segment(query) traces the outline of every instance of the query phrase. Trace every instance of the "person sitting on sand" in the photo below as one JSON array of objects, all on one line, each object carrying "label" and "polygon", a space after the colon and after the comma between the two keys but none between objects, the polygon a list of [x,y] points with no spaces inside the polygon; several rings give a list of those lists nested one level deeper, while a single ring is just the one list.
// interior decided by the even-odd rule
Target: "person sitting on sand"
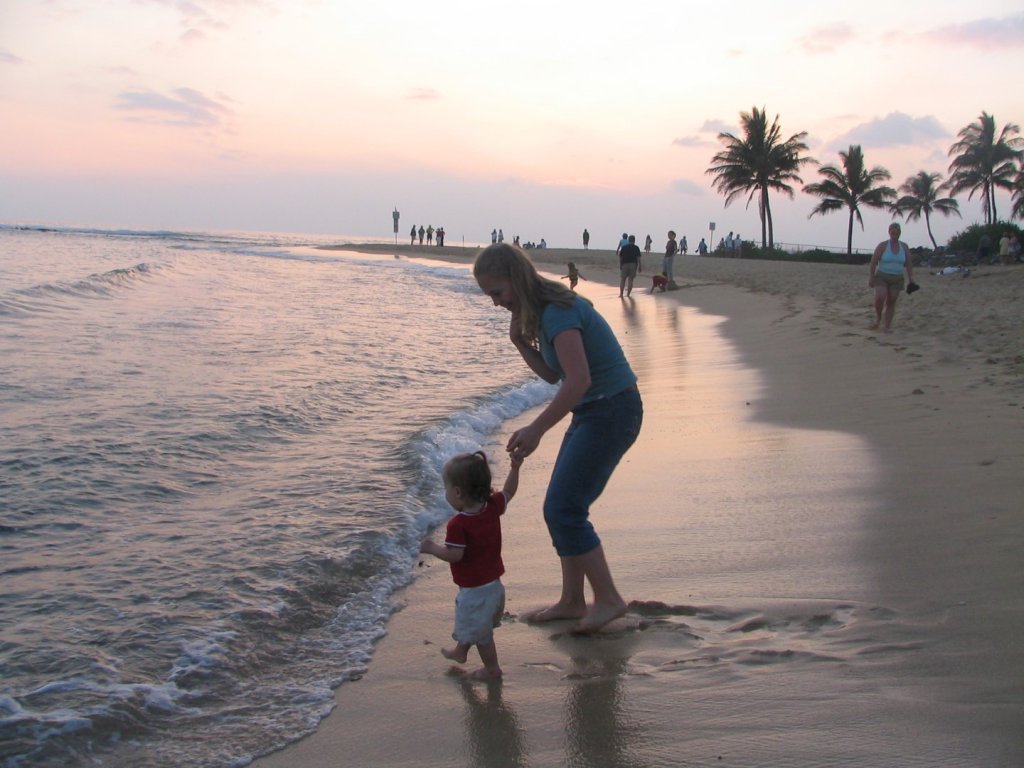
[{"label": "person sitting on sand", "polygon": [[459,587],[456,603],[455,624],[452,636],[456,643],[456,647],[440,651],[445,658],[463,665],[467,661],[470,648],[475,645],[484,666],[469,675],[475,679],[497,679],[502,677],[492,630],[499,626],[504,612],[505,590],[500,578],[505,573],[501,553],[501,516],[517,491],[522,455],[510,455],[511,469],[501,492],[493,492],[491,474],[485,453],[478,451],[455,456],[444,465],[443,474],[446,500],[457,513],[448,521],[444,546],[426,538],[420,543],[420,552],[431,555],[449,563],[453,580]]},{"label": "person sitting on sand", "polygon": [[577,267],[573,261],[569,261],[568,264],[568,274],[561,277],[564,279],[568,278],[570,282],[570,289],[573,290],[576,288],[579,279],[586,279],[579,272]]},{"label": "person sitting on sand", "polygon": [[883,331],[890,331],[894,315],[896,302],[905,285],[905,277],[908,284],[913,282],[912,270],[913,266],[906,243],[900,241],[901,227],[899,223],[893,221],[888,228],[889,239],[878,244],[870,261],[868,286],[874,289],[874,305],[875,321],[869,328],[877,330],[881,324]]},{"label": "person sitting on sand", "polygon": [[652,294],[657,289],[664,292],[668,289],[669,280],[666,274],[662,273],[661,275],[656,275],[652,277],[652,285],[649,291]]}]

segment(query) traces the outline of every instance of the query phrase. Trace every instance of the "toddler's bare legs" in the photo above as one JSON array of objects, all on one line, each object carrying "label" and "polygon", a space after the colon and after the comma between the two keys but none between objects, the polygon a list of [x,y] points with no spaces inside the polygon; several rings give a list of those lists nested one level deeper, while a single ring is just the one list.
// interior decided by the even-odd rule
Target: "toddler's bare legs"
[{"label": "toddler's bare legs", "polygon": [[477,644],[477,649],[484,666],[470,674],[469,677],[480,680],[500,679],[502,676],[502,671],[498,663],[496,644],[493,642],[486,644]]},{"label": "toddler's bare legs", "polygon": [[442,649],[441,654],[447,659],[462,664],[466,662],[468,657],[468,653],[471,646],[468,644],[460,643],[451,649]]},{"label": "toddler's bare legs", "polygon": [[[493,641],[488,644],[477,644],[477,649],[484,666],[466,676],[481,680],[502,678],[502,671],[498,663],[496,645]],[[466,663],[471,645],[460,643],[451,649],[442,649],[441,653],[446,659],[461,664]]]}]

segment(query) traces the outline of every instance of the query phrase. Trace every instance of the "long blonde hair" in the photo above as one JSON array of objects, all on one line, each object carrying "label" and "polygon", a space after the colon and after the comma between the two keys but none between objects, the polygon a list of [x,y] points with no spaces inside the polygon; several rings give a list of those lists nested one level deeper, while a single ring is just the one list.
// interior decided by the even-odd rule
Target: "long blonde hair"
[{"label": "long blonde hair", "polygon": [[522,334],[527,341],[535,346],[538,342],[541,316],[545,307],[552,303],[562,307],[571,306],[576,297],[576,293],[560,283],[541,276],[527,255],[518,247],[505,243],[496,243],[485,248],[476,258],[473,269],[473,276],[478,279],[483,276],[509,280],[520,303],[520,318]]}]

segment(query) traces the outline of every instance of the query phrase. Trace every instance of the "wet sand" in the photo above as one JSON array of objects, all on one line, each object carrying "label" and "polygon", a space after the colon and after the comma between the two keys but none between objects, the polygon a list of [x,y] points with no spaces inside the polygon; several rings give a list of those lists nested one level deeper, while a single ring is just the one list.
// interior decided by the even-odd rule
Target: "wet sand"
[{"label": "wet sand", "polygon": [[[529,461],[504,523],[509,617],[495,635],[505,678],[500,684],[465,683],[438,652],[449,640],[455,589],[444,563],[424,557],[414,584],[395,597],[400,604],[364,678],[337,689],[337,707],[312,736],[259,761],[258,766],[597,766],[760,765],[1015,766],[1024,764],[1024,451],[1023,321],[1024,267],[983,267],[964,280],[917,274],[922,291],[900,299],[892,334],[873,332],[865,267],[677,257],[678,291],[648,295],[649,277],[639,276],[631,300],[620,301],[611,251],[547,251],[530,254],[557,278],[573,259],[586,279],[578,287],[612,322],[638,374],[645,403],[645,428],[592,512],[620,590],[632,604],[628,615],[597,637],[576,638],[565,623],[530,625],[516,618],[556,597],[559,568],[540,518],[541,499],[562,429],[552,430]],[[399,249],[398,255],[470,262],[474,249]],[[496,483],[506,474],[499,445],[528,413],[495,437]],[[521,364],[510,346],[509,365]]]}]

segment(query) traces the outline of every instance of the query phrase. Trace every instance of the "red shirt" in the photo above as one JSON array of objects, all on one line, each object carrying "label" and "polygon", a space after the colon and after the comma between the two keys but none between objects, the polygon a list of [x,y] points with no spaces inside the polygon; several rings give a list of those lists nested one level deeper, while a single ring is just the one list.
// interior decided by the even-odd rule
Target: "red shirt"
[{"label": "red shirt", "polygon": [[473,514],[458,513],[447,522],[445,546],[463,548],[465,552],[461,561],[450,563],[453,580],[459,587],[472,587],[481,586],[497,579],[505,572],[501,554],[501,533],[500,516],[504,514],[507,504],[505,493],[497,492],[492,494],[479,513]]}]

